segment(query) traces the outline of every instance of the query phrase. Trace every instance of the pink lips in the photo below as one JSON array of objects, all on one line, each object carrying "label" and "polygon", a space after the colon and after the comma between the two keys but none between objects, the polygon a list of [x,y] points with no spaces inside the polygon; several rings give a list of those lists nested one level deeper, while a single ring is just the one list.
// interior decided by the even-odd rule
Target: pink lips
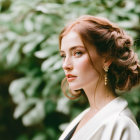
[{"label": "pink lips", "polygon": [[66,75],[68,82],[70,82],[76,79],[77,76],[70,74],[68,74]]}]

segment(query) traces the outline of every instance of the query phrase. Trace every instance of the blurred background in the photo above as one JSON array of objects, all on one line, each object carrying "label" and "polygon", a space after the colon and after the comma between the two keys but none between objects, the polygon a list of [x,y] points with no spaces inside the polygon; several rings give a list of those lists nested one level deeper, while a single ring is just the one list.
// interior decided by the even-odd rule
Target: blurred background
[{"label": "blurred background", "polygon": [[[87,101],[82,97],[79,99],[71,101],[64,96],[61,90],[61,81],[64,77],[64,73],[61,67],[61,59],[58,52],[58,35],[68,21],[70,21],[83,14],[89,14],[97,16],[103,16],[116,23],[127,31],[134,39],[134,48],[140,57],[140,0],[63,0],[0,0],[0,140],[57,140],[65,127],[77,114],[87,107]],[[140,87],[137,87],[124,95],[128,102],[130,108],[134,114],[140,128]]]}]

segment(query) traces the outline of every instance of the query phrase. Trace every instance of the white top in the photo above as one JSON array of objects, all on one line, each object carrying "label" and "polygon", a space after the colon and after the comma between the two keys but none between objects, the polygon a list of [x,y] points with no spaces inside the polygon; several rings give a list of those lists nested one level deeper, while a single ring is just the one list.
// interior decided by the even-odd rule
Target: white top
[{"label": "white top", "polygon": [[[77,131],[71,139],[72,140],[140,140],[140,132],[134,117],[130,110],[127,108],[128,104],[126,100],[120,97],[118,97],[114,99],[106,105],[89,120],[84,126]],[[63,140],[74,127],[80,121],[84,115],[88,112],[89,108],[80,113],[72,122],[71,122],[63,133],[60,137],[59,140]]]}]

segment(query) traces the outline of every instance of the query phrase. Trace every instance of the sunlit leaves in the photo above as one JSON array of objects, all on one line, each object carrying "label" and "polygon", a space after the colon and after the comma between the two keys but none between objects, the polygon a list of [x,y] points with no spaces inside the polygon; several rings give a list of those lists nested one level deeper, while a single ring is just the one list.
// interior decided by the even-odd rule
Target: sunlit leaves
[{"label": "sunlit leaves", "polygon": [[[9,88],[9,92],[12,99],[16,106],[15,111],[13,115],[15,119],[20,118],[25,126],[31,126],[41,124],[44,129],[43,132],[34,133],[32,140],[45,139],[57,139],[59,134],[57,128],[63,126],[60,124],[55,124],[58,126],[52,127],[46,125],[48,123],[44,124],[43,120],[49,117],[50,114],[54,112],[61,112],[63,117],[66,118],[65,115],[70,113],[70,119],[81,111],[82,106],[72,108],[69,103],[69,100],[64,97],[61,90],[61,81],[64,77],[64,73],[61,68],[62,63],[61,59],[59,55],[59,44],[58,37],[60,32],[63,28],[66,23],[74,19],[79,16],[84,14],[88,14],[106,17],[112,21],[116,23],[121,27],[125,28],[133,37],[137,37],[139,40],[140,32],[140,23],[139,25],[140,17],[140,5],[137,0],[133,1],[129,0],[120,1],[122,0],[51,0],[12,0],[6,2],[9,2],[7,7],[1,3],[0,8],[3,11],[0,15],[0,64],[2,70],[9,69],[9,70],[14,69],[17,73],[23,75],[18,79],[13,80]],[[133,92],[135,96],[129,95],[127,99],[135,115],[139,112],[139,106],[140,102],[139,98],[139,89]],[[140,52],[138,49],[138,54],[140,57]],[[27,137],[23,135],[23,140]],[[55,121],[51,119],[52,123]],[[137,45],[140,46],[139,42]]]},{"label": "sunlit leaves", "polygon": [[31,109],[33,110],[31,110],[23,116],[22,120],[25,126],[28,126],[39,123],[43,118],[44,120],[44,118],[46,114],[45,115],[44,103],[41,99],[40,101],[37,101],[34,108]]}]

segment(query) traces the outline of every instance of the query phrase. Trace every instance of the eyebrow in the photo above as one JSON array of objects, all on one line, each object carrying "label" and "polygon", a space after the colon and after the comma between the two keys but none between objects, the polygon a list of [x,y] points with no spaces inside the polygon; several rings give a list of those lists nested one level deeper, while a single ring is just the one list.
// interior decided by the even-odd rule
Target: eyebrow
[{"label": "eyebrow", "polygon": [[[71,51],[77,48],[86,48],[83,46],[81,46],[77,45],[79,46],[74,46],[69,49]],[[65,51],[62,50],[59,51],[60,53]]]}]

